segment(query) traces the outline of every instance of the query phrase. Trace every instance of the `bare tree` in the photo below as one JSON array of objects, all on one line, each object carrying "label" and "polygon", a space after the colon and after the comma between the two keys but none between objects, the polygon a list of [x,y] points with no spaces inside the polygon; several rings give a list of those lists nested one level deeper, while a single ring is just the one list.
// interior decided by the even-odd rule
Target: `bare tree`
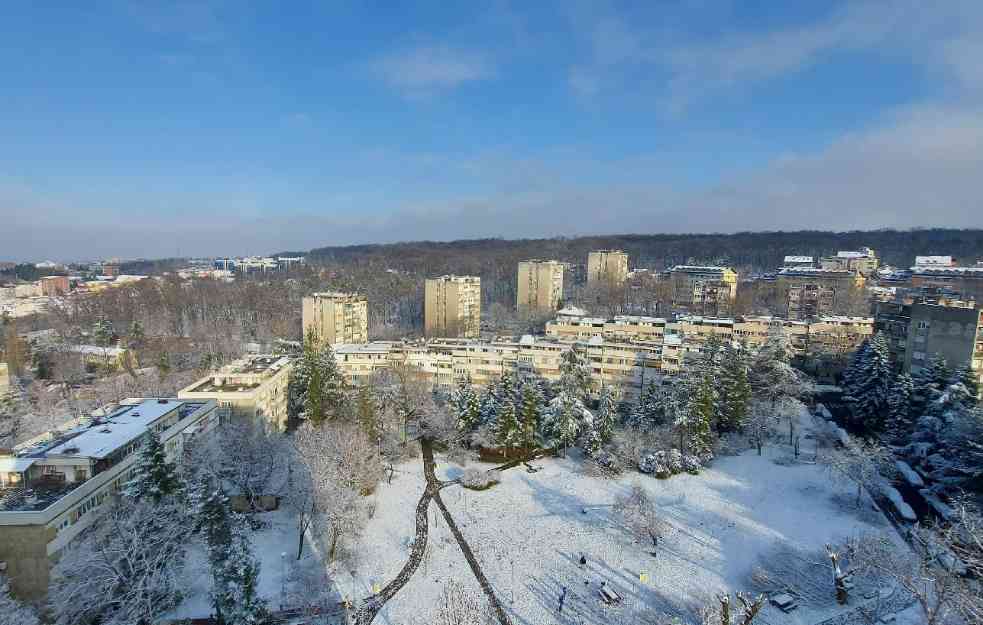
[{"label": "bare tree", "polygon": [[313,507],[328,536],[330,559],[334,559],[340,539],[357,535],[361,529],[366,513],[365,495],[372,493],[382,476],[382,463],[376,444],[369,440],[363,431],[354,424],[337,422],[317,427],[307,422],[299,428],[294,437],[300,459],[310,476],[310,487],[313,494]]},{"label": "bare tree", "polygon": [[830,560],[837,602],[840,604],[846,604],[849,596],[849,591],[852,587],[852,581],[853,569],[843,570],[841,566],[839,554],[828,544],[825,544],[825,550]]},{"label": "bare tree", "polygon": [[[717,595],[715,603],[709,605],[702,609],[700,614],[702,625],[751,625],[758,613],[765,604],[765,595],[759,595],[751,599],[745,593],[737,592],[736,597],[741,606],[740,613],[736,615],[732,615],[730,595]],[[738,617],[736,622],[734,616]]]},{"label": "bare tree", "polygon": [[264,424],[247,419],[236,419],[208,433],[205,439],[192,448],[192,466],[213,476],[217,481],[230,486],[230,494],[243,497],[250,511],[260,510],[260,498],[267,496],[277,497],[285,494],[287,488],[290,447],[284,435],[266,428]]},{"label": "bare tree", "polygon": [[655,504],[644,489],[639,484],[634,484],[626,495],[615,502],[614,510],[637,541],[652,541],[652,547],[651,556],[657,556],[658,541],[662,536],[665,524],[659,515]]},{"label": "bare tree", "polygon": [[6,578],[0,573],[0,625],[38,625],[39,621],[38,616],[34,609],[18,601],[10,596],[8,584]]},{"label": "bare tree", "polygon": [[862,505],[863,497],[863,492],[865,488],[870,492],[877,492],[883,480],[881,476],[881,470],[892,457],[890,452],[884,447],[874,442],[860,443],[854,439],[850,439],[849,444],[841,449],[830,451],[822,460],[834,474],[847,479],[856,485],[856,504],[858,508]]}]

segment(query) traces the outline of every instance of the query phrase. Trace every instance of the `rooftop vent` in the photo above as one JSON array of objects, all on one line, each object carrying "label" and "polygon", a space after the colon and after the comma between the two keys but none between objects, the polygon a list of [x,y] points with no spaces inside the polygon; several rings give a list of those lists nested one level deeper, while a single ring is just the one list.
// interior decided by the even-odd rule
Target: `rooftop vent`
[{"label": "rooftop vent", "polygon": [[159,404],[167,404],[168,402],[168,400],[164,398],[157,399]]}]

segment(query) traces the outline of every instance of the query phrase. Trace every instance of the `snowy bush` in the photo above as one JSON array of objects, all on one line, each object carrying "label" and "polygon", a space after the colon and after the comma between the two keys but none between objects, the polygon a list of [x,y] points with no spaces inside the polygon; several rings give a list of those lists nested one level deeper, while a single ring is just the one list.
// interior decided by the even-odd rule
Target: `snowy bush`
[{"label": "snowy bush", "polygon": [[702,467],[700,459],[695,456],[687,454],[683,456],[682,461],[683,470],[692,474],[697,474]]},{"label": "snowy bush", "polygon": [[705,463],[703,459],[695,455],[689,454],[683,454],[677,449],[673,448],[668,451],[660,451],[644,454],[638,462],[638,468],[640,472],[654,475],[660,478],[666,478],[684,472],[696,474]]},{"label": "snowy bush", "polygon": [[461,484],[466,488],[474,490],[483,490],[488,488],[501,481],[501,475],[500,471],[494,470],[485,471],[475,468],[469,468],[464,471],[461,478]]}]

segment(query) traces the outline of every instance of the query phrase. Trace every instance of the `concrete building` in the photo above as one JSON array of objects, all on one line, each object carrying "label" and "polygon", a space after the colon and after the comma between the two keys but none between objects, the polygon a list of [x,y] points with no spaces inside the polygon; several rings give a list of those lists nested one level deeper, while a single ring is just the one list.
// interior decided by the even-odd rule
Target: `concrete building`
[{"label": "concrete building", "polygon": [[826,270],[844,270],[858,272],[866,278],[877,272],[879,264],[879,260],[873,249],[865,247],[857,251],[840,251],[834,256],[820,258],[820,268]]},{"label": "concrete building", "polygon": [[678,265],[670,269],[670,280],[672,292],[672,305],[675,310],[699,315],[718,316],[726,316],[730,314],[737,295],[738,274],[732,269],[727,267]]},{"label": "concrete building", "polygon": [[6,362],[0,362],[0,397],[3,397],[10,389],[11,385],[11,378],[8,365]]},{"label": "concrete building", "polygon": [[911,285],[916,288],[931,287],[945,289],[958,294],[964,299],[970,299],[983,303],[983,266],[967,267],[959,267],[917,266],[911,268]]},{"label": "concrete building", "polygon": [[921,269],[926,268],[940,268],[953,267],[957,266],[954,257],[947,255],[937,255],[933,256],[915,256],[915,268]]},{"label": "concrete building", "polygon": [[617,285],[623,284],[628,276],[628,254],[621,250],[597,250],[589,253],[587,267],[587,285],[598,285],[602,284]]},{"label": "concrete building", "polygon": [[425,333],[427,337],[453,337],[476,338],[480,335],[481,302],[480,278],[475,276],[464,276],[447,275],[436,278],[427,279],[425,285]]},{"label": "concrete building", "polygon": [[877,302],[875,310],[875,330],[885,334],[888,341],[893,361],[898,369],[914,375],[926,366],[932,356],[942,356],[952,370],[969,364],[983,384],[983,310],[973,302],[956,302],[945,300],[932,301],[925,299],[914,302]]},{"label": "concrete building", "polygon": [[780,299],[785,303],[786,317],[792,320],[805,320],[816,317],[830,315],[863,287],[865,281],[863,275],[856,271],[846,269],[800,268],[789,267],[781,269],[776,276],[776,283]]},{"label": "concrete building", "polygon": [[318,339],[332,345],[340,343],[364,343],[368,341],[367,320],[367,301],[365,297],[356,294],[336,292],[320,292],[304,298],[302,305],[302,318],[304,337],[312,330]]},{"label": "concrete building", "polygon": [[792,255],[786,255],[783,260],[783,267],[814,267],[815,265],[813,256]]},{"label": "concrete building", "polygon": [[10,450],[0,450],[0,562],[4,563],[13,595],[26,600],[42,599],[47,591],[50,568],[62,548],[90,524],[103,508],[132,476],[132,469],[147,433],[153,431],[158,434],[171,461],[179,460],[189,438],[214,426],[216,406],[213,401],[182,401],[174,399],[129,399],[106,415],[73,421]]},{"label": "concrete building", "polygon": [[86,365],[91,368],[106,371],[116,371],[136,368],[138,363],[135,353],[129,349],[116,346],[78,345],[68,345],[63,348],[65,352],[79,354]]},{"label": "concrete building", "polygon": [[550,313],[558,309],[563,297],[563,290],[564,264],[554,260],[527,260],[519,263],[517,281],[517,311],[521,314],[535,314]]},{"label": "concrete building", "polygon": [[70,289],[70,285],[68,276],[48,276],[42,277],[39,281],[42,295],[47,296],[63,296],[68,294]]},{"label": "concrete building", "polygon": [[214,400],[218,404],[220,414],[226,419],[251,419],[268,424],[272,429],[282,431],[286,429],[288,417],[288,390],[289,378],[293,365],[290,358],[271,355],[254,355],[233,362],[178,392],[178,398],[190,400]]}]

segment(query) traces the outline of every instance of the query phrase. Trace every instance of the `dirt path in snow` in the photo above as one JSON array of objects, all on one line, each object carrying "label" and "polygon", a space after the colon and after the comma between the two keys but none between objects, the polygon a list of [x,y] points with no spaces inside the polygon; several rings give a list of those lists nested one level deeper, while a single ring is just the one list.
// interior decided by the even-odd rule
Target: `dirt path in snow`
[{"label": "dirt path in snow", "polygon": [[[510,620],[478,562],[472,550],[440,497],[440,489],[455,482],[441,482],[436,477],[432,442],[426,439],[421,439],[424,472],[427,486],[416,507],[416,528],[414,541],[409,558],[395,578],[378,593],[369,597],[362,602],[357,611],[355,621],[356,625],[370,625],[383,606],[398,593],[414,574],[422,561],[427,544],[429,529],[427,512],[431,501],[435,501],[457,542],[479,584],[486,595],[495,613],[500,625],[512,625]],[[501,468],[507,469],[517,465],[520,461],[514,461]]]}]

